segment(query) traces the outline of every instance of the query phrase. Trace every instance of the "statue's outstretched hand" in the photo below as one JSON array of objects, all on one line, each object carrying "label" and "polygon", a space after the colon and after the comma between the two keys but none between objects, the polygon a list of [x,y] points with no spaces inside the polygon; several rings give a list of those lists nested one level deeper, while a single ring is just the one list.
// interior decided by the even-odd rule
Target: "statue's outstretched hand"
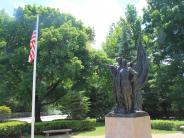
[{"label": "statue's outstretched hand", "polygon": [[116,66],[108,64],[105,65],[112,71],[110,72],[115,72],[116,70]]}]

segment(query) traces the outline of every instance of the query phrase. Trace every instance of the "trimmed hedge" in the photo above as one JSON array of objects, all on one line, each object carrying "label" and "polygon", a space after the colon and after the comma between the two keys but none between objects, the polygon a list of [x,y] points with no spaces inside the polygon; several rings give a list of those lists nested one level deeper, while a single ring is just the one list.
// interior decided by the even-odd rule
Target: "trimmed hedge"
[{"label": "trimmed hedge", "polygon": [[19,121],[3,121],[5,122],[0,122],[0,138],[20,137],[22,134],[26,132],[29,127],[29,124],[27,122]]},{"label": "trimmed hedge", "polygon": [[[88,130],[95,129],[96,121],[95,119],[86,119],[84,120],[57,120],[53,121],[41,122],[35,124],[35,132],[36,134],[40,134],[43,130],[56,129],[64,129],[69,128],[73,130],[74,131],[83,131]],[[23,134],[27,134],[30,133],[31,127],[31,125],[26,122],[20,121],[3,121],[5,122],[0,122],[0,138],[6,138],[19,137]],[[151,120],[151,123],[152,129],[167,130],[171,131],[174,130],[181,130],[179,127],[183,125],[184,125],[184,121],[168,120]]]},{"label": "trimmed hedge", "polygon": [[167,130],[181,130],[180,127],[180,126],[184,126],[184,121],[172,120],[151,120],[151,125],[152,129]]},{"label": "trimmed hedge", "polygon": [[73,130],[71,131],[83,131],[88,130],[95,129],[96,121],[96,119],[86,119],[84,120],[59,120],[44,122],[36,123],[35,128],[35,133],[39,134],[40,133],[44,130],[57,129],[64,129],[69,128]]},{"label": "trimmed hedge", "polygon": [[0,120],[2,120],[6,118],[9,118],[12,112],[10,108],[6,106],[0,106]]},{"label": "trimmed hedge", "polygon": [[[51,121],[35,123],[35,133],[38,134],[42,133],[42,131],[52,129],[64,129],[69,128],[73,130],[74,131],[81,131],[95,129],[96,121],[95,119],[86,119],[84,120],[61,120]],[[6,138],[19,137],[23,134],[29,134],[31,129],[31,124],[27,123],[28,122],[18,121],[3,121],[5,122],[0,122],[0,138]]]}]

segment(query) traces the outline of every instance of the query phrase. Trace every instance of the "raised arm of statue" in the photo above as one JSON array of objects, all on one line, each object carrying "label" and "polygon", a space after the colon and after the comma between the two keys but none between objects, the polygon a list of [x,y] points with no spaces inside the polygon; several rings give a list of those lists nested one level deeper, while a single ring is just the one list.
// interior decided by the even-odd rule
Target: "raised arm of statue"
[{"label": "raised arm of statue", "polygon": [[117,67],[116,66],[107,64],[107,66],[111,71],[113,74],[117,72]]}]

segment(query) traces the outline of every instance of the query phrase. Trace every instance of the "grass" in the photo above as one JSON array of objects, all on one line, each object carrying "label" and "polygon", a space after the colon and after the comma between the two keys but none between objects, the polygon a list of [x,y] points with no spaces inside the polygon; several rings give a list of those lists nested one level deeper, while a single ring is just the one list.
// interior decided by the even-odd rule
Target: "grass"
[{"label": "grass", "polygon": [[[101,136],[105,135],[105,124],[103,123],[97,123],[96,125],[96,129],[94,130],[89,131],[77,132],[73,133],[73,135],[78,136]],[[153,129],[151,130],[152,134],[171,134],[181,132],[179,131],[173,131],[161,130]],[[46,138],[43,136],[38,136],[35,138]],[[50,137],[53,138],[59,138],[57,137]],[[27,136],[26,138],[28,138]]]},{"label": "grass", "polygon": [[[97,123],[96,128],[96,130],[82,132],[78,133],[74,133],[74,135],[81,136],[98,136],[105,135],[105,127],[104,123]],[[171,134],[181,132],[179,131],[174,131],[160,130],[152,129],[151,132],[152,130],[152,134]]]},{"label": "grass", "polygon": [[87,131],[81,132],[75,135],[82,136],[100,136],[105,134],[105,127],[104,123],[98,123],[97,122],[96,129],[91,131]]},{"label": "grass", "polygon": [[[73,134],[76,136],[101,136],[105,135],[105,126],[102,124],[97,124],[96,129],[96,130],[87,131],[76,133]],[[160,130],[152,129],[152,134],[171,134],[181,132],[179,131],[172,131]],[[59,135],[55,136],[51,136],[51,138],[63,138],[61,137],[65,138],[66,137],[62,135]],[[43,136],[38,136],[38,135],[34,138],[46,138]],[[30,136],[29,136],[25,138],[30,138]]]}]

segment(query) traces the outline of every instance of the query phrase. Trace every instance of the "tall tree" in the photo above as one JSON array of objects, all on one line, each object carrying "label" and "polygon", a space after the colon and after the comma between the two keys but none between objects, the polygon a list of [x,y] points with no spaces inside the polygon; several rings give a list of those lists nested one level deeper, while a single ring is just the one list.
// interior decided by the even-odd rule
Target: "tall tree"
[{"label": "tall tree", "polygon": [[141,20],[141,18],[137,16],[136,8],[132,5],[128,5],[126,9],[125,16],[126,16],[125,19],[121,17],[119,22],[117,24],[113,24],[111,28],[111,30],[103,47],[104,51],[106,52],[109,57],[114,58],[119,56],[123,56],[125,58],[129,60],[132,60],[136,53],[136,47],[138,44],[138,42],[142,41]]},{"label": "tall tree", "polygon": [[110,74],[110,70],[108,69],[107,64],[112,64],[112,60],[108,58],[106,54],[104,52],[100,51],[91,50],[89,54],[90,58],[90,59],[88,63],[88,74],[86,78],[86,94],[90,99],[90,110],[88,113],[88,114],[90,117],[94,117],[98,119],[104,119],[104,116],[111,110],[115,100],[113,99],[112,88],[112,79]]},{"label": "tall tree", "polygon": [[147,9],[144,12],[144,18],[145,34],[148,40],[152,40],[148,43],[153,63],[158,66],[154,76],[153,80],[156,92],[159,92],[160,98],[160,105],[161,109],[166,116],[169,116],[171,112],[173,116],[178,114],[175,112],[183,112],[184,110],[180,104],[183,104],[183,100],[179,99],[184,96],[181,91],[181,86],[184,82],[182,75],[184,71],[184,46],[183,48],[184,42],[184,14],[183,16],[184,10],[184,4],[182,0],[173,1],[171,0],[160,0],[162,1],[149,0]]},{"label": "tall tree", "polygon": [[[151,39],[149,35],[145,34],[144,25],[142,25],[142,18],[137,15],[136,8],[132,5],[128,5],[125,14],[125,19],[121,18],[119,22],[115,24],[112,25],[109,35],[107,37],[106,42],[103,47],[104,50],[110,58],[115,58],[119,56],[123,56],[127,59],[132,61],[136,56],[137,46],[137,44],[138,46],[140,41],[145,47],[147,51],[149,59],[149,75],[148,80],[149,80],[144,89],[142,92],[143,94],[143,99],[144,101],[143,108],[147,111],[153,116],[159,116],[158,112],[160,111],[159,107],[161,103],[159,99],[161,99],[160,94],[156,86],[155,81],[156,83],[155,76],[157,76],[155,72],[158,70],[158,67],[153,64],[152,59],[152,51],[151,47],[150,47],[153,42],[152,37]],[[154,110],[152,109],[153,105],[155,106]],[[160,83],[157,80],[158,84]],[[149,99],[154,99],[152,100]]]},{"label": "tall tree", "polygon": [[[82,23],[76,20],[72,15],[62,14],[57,10],[50,8],[39,7],[27,5],[24,9],[22,8],[18,8],[15,13],[15,17],[11,22],[12,26],[8,26],[7,34],[4,38],[6,45],[5,47],[6,51],[0,59],[1,66],[0,67],[0,74],[2,74],[1,78],[0,83],[2,87],[0,89],[2,93],[8,93],[12,95],[18,100],[26,107],[30,107],[31,103],[32,74],[32,65],[27,63],[29,48],[28,46],[33,26],[35,22],[35,15],[39,12],[40,18],[40,29],[38,45],[37,77],[36,102],[36,112],[35,117],[36,121],[40,121],[40,113],[42,107],[53,103],[60,99],[66,93],[74,89],[77,84],[82,80],[81,74],[85,67],[83,64],[83,56],[88,54],[86,47],[87,42],[93,39],[93,33],[92,29],[84,27]],[[4,73],[6,69],[6,74]]]}]

